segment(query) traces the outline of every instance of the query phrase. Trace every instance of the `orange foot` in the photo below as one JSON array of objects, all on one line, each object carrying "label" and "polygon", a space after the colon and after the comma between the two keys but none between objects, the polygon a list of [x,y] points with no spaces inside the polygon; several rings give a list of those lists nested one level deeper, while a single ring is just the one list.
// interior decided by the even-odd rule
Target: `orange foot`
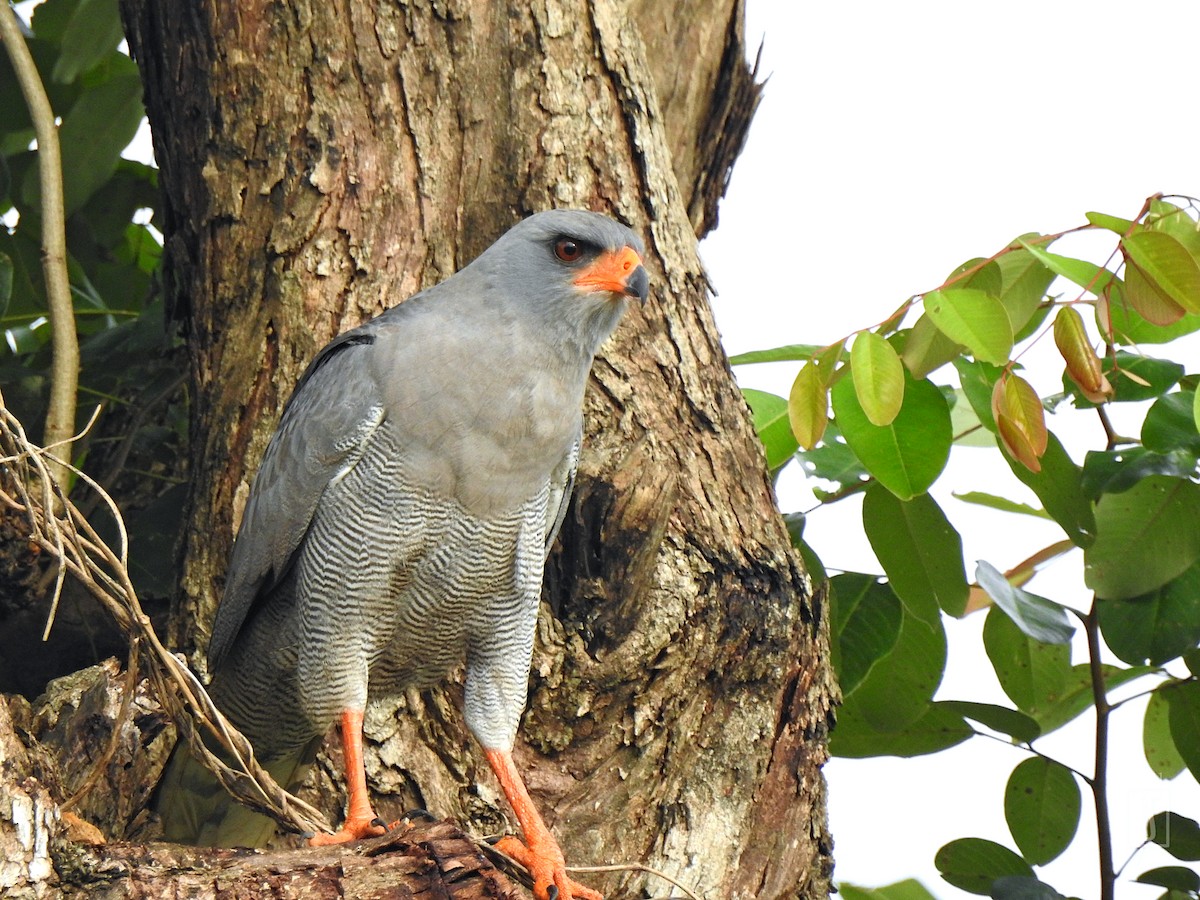
[{"label": "orange foot", "polygon": [[324,846],[338,844],[383,835],[391,828],[369,810],[365,814],[349,816],[338,831],[331,834],[325,833],[319,833],[311,837],[308,841],[309,846]]},{"label": "orange foot", "polygon": [[537,900],[604,900],[603,895],[574,881],[565,873],[565,860],[556,842],[551,838],[546,842],[531,841],[528,847],[514,836],[504,836],[493,846],[528,869],[534,880],[534,895]]}]

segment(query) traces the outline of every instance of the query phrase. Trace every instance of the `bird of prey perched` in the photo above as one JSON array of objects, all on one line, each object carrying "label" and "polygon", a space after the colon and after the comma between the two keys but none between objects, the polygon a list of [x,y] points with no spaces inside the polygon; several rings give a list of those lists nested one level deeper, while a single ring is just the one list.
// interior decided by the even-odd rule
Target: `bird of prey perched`
[{"label": "bird of prey perched", "polygon": [[[580,449],[583,394],[596,350],[616,326],[630,296],[644,303],[648,290],[642,243],[630,229],[599,213],[554,209],[521,221],[457,274],[331,341],[309,365],[287,405],[255,479],[231,556],[224,594],[213,623],[209,654],[213,697],[281,781],[288,782],[335,721],[340,723],[349,795],[345,819],[338,833],[316,835],[312,844],[336,843],[381,833],[367,790],[362,754],[362,720],[368,696],[433,685],[465,659],[465,716],[519,821],[525,841],[505,837],[500,847],[531,869],[537,900],[601,897],[565,875],[563,854],[530,799],[510,752],[524,706],[546,553],[565,515]],[[249,843],[227,797],[221,811],[186,800],[196,781],[180,753],[159,794],[167,838],[212,844]]]}]

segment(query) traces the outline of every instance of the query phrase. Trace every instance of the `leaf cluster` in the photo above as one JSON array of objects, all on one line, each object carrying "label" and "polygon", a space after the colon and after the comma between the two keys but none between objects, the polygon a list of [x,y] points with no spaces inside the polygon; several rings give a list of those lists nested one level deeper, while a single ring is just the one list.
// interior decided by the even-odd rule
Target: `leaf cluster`
[{"label": "leaf cluster", "polygon": [[[1034,871],[1059,856],[1075,838],[1082,808],[1080,785],[1103,792],[1105,758],[1091,774],[1075,771],[1040,752],[1037,741],[1094,707],[1105,729],[1113,689],[1140,678],[1149,702],[1142,726],[1147,765],[1162,778],[1200,774],[1200,483],[1199,372],[1145,350],[1200,330],[1200,232],[1194,200],[1156,196],[1132,220],[1092,213],[1083,229],[1111,231],[1115,247],[1106,266],[1050,251],[1062,235],[1023,235],[992,256],[965,262],[939,286],[909,299],[884,322],[827,346],[794,345],[733,358],[735,364],[788,359],[802,362],[788,397],[746,392],[773,472],[795,461],[827,488],[815,491],[822,504],[863,492],[862,524],[882,571],[830,577],[834,663],[845,697],[830,747],[840,757],[909,756],[938,752],[981,735],[1010,742],[1028,753],[1010,774],[1003,804],[1015,849],[974,837],[950,842],[935,860],[948,883],[992,897],[1060,897]],[[969,579],[959,533],[930,492],[953,452],[997,453],[1041,504],[1036,507],[982,490],[958,499],[1057,523],[1063,538],[1005,572],[981,560]],[[943,618],[987,610],[983,644],[1010,706],[939,698],[947,651]],[[1076,609],[1024,589],[1041,565],[1068,552],[1082,553],[1090,608]],[[1098,416],[1107,439],[1080,460],[1071,457],[1047,419],[1070,407]],[[1063,375],[1050,391],[1038,392],[1019,361],[1033,351],[1056,353]],[[1196,897],[1200,875],[1172,870],[1147,871],[1141,880]],[[1116,435],[1107,412],[1116,403],[1146,410],[1138,436]],[[825,576],[821,562],[802,539],[806,514],[789,516],[793,535],[815,576]],[[1078,624],[1098,636],[1086,662],[1073,663],[1070,643]],[[1100,663],[1099,637],[1123,665]]]},{"label": "leaf cluster", "polygon": [[[123,36],[116,0],[47,0],[35,7],[26,40],[59,123],[70,285],[81,354],[78,429],[84,429],[98,405],[104,412],[75,450],[75,459],[121,495],[127,508],[144,508],[133,520],[133,540],[149,567],[138,573],[140,589],[149,596],[164,596],[168,590],[171,547],[181,519],[183,494],[178,468],[187,427],[177,340],[165,323],[158,274],[163,245],[154,223],[160,200],[155,167],[121,158],[144,118],[141,82],[136,65],[120,48]],[[43,422],[49,398],[51,349],[41,258],[42,209],[33,123],[6,54],[0,54],[0,344],[0,377],[6,405],[26,423]]]}]

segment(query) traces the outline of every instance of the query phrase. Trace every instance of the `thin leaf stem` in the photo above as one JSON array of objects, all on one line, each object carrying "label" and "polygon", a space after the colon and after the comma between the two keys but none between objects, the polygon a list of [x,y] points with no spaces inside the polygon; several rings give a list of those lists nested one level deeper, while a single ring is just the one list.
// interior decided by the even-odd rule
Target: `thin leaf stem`
[{"label": "thin leaf stem", "polygon": [[1112,708],[1108,701],[1100,654],[1100,640],[1097,604],[1093,597],[1093,603],[1084,621],[1089,653],[1089,665],[1096,716],[1095,737],[1095,765],[1093,777],[1089,781],[1094,800],[1101,885],[1100,900],[1115,900],[1115,880],[1111,826],[1108,802],[1107,768],[1109,751],[1109,719]]}]

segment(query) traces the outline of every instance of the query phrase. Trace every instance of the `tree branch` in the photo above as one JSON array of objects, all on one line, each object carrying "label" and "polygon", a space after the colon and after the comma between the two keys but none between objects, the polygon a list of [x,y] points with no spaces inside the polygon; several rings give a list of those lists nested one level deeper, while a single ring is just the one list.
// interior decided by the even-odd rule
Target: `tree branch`
[{"label": "tree branch", "polygon": [[1093,796],[1096,816],[1098,848],[1101,882],[1101,900],[1113,900],[1115,893],[1112,838],[1107,795],[1107,773],[1110,705],[1108,701],[1100,656],[1100,639],[1097,607],[1094,599],[1090,610],[1083,619],[1087,638],[1093,697],[1096,711],[1095,750],[1095,767],[1093,776],[1089,781]]},{"label": "tree branch", "polygon": [[51,460],[51,472],[60,484],[69,485],[70,470],[58,460],[70,463],[80,362],[66,260],[65,211],[60,150],[55,116],[21,30],[16,11],[10,7],[0,12],[0,34],[30,113],[37,140],[42,227],[42,259],[49,321],[52,329],[53,356],[50,393],[43,444],[55,448],[56,459]]}]

